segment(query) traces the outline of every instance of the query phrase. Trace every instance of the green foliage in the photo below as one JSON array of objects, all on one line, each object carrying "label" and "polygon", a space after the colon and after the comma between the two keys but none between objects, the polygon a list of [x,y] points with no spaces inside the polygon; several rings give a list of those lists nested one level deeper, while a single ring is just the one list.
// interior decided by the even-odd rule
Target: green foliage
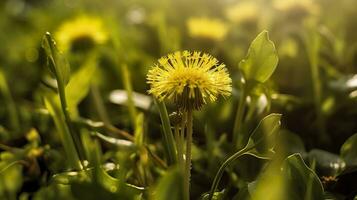
[{"label": "green foliage", "polygon": [[0,69],[0,94],[5,101],[4,103],[6,104],[8,110],[8,114],[9,122],[11,127],[14,131],[18,131],[20,127],[20,123],[19,118],[17,111],[16,106],[10,91],[4,72]]},{"label": "green foliage", "polygon": [[152,199],[155,200],[165,200],[169,199],[178,200],[182,200],[183,198],[182,190],[183,182],[183,177],[179,169],[178,168],[174,168],[170,170],[159,180],[159,181],[154,192]]},{"label": "green foliage", "polygon": [[355,134],[346,140],[346,141],[342,146],[340,151],[341,157],[345,160],[347,164],[352,165],[357,165],[357,134]]},{"label": "green foliage", "polygon": [[4,152],[0,154],[1,161],[0,159],[0,197],[3,199],[15,199],[16,197],[16,193],[20,191],[22,184],[22,168],[21,162],[15,161],[17,160],[16,156],[7,152]]},{"label": "green foliage", "polygon": [[163,139],[165,150],[169,160],[169,163],[172,164],[176,162],[175,144],[173,134],[171,128],[170,120],[168,115],[166,107],[164,102],[156,100],[155,99],[155,104],[156,104],[159,111],[162,124],[163,128]]},{"label": "green foliage", "polygon": [[89,59],[79,70],[72,74],[69,82],[65,89],[65,91],[67,95],[66,96],[68,103],[69,112],[74,115],[74,114],[78,115],[77,111],[77,107],[80,102],[86,97],[88,93],[95,74],[97,69],[97,64],[95,59]]},{"label": "green foliage", "polygon": [[280,124],[281,114],[270,114],[261,120],[257,127],[253,132],[249,138],[248,142],[244,148],[235,153],[223,162],[215,176],[208,199],[213,199],[213,194],[218,186],[221,179],[224,171],[227,167],[231,165],[240,157],[246,154],[252,155],[259,158],[270,158],[273,151],[274,141],[278,132],[280,128]]},{"label": "green foliage", "polygon": [[56,43],[49,32],[47,32],[44,37],[42,41],[42,46],[44,49],[48,57],[47,56],[47,61],[50,72],[52,73],[58,82],[58,85],[64,85],[64,86],[68,84],[70,77],[70,68],[69,64],[65,58],[59,51],[56,46]]},{"label": "green foliage", "polygon": [[278,63],[278,56],[273,42],[269,40],[268,31],[263,31],[255,38],[251,44],[247,54],[246,58],[239,63],[239,67],[243,74],[243,77],[248,81],[255,81],[263,83],[266,82],[275,70]]},{"label": "green foliage", "polygon": [[298,200],[298,199],[315,200],[324,200],[324,191],[321,183],[318,177],[305,163],[302,158],[300,154],[293,154],[286,159],[283,165],[283,173],[286,179],[285,182],[287,188],[286,191],[288,196],[289,194],[289,199]]},{"label": "green foliage", "polygon": [[[277,0],[221,1],[187,0],[83,1],[5,0],[0,3],[0,156],[0,199],[8,200],[97,199],[129,199],[136,200],[187,199],[187,186],[189,182],[190,199],[243,200],[290,200],[357,199],[356,181],[357,177],[357,76],[356,1],[351,0],[331,1],[315,0],[297,1]],[[169,114],[183,112],[171,102],[157,102],[147,91],[146,75],[150,67],[166,54],[185,50],[198,51],[210,54],[226,67],[232,81],[232,96],[209,104],[194,112],[191,118],[184,114],[176,118],[169,118]],[[192,127],[192,155],[178,156],[190,151],[190,144]],[[191,26],[192,21],[200,22]]]},{"label": "green foliage", "polygon": [[262,173],[262,176],[257,180],[256,187],[251,191],[252,195],[252,199],[257,200],[265,199],[270,200],[276,199],[277,200],[283,200],[288,198],[295,200],[301,199],[310,200],[320,200],[324,199],[324,191],[321,183],[318,177],[305,163],[302,158],[300,154],[294,154],[287,157],[280,166],[280,164],[275,162],[268,166],[266,171]]},{"label": "green foliage", "polygon": [[248,153],[255,156],[259,158],[269,158],[273,152],[273,148],[277,139],[277,134],[278,134],[280,130],[280,126],[281,114],[270,114],[261,120],[257,127],[253,132],[249,138],[248,142],[245,148],[246,149],[250,149]]},{"label": "green foliage", "polygon": [[67,159],[70,166],[76,169],[80,169],[82,168],[80,162],[74,142],[73,142],[71,134],[68,126],[65,121],[64,116],[55,100],[55,96],[49,96],[44,99],[45,103],[45,105],[50,114],[53,118],[60,137],[65,150]]}]

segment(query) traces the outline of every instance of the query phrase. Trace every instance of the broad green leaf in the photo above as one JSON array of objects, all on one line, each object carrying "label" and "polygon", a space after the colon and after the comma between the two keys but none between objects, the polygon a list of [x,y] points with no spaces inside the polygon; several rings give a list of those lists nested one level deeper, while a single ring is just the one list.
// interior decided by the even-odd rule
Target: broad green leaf
[{"label": "broad green leaf", "polygon": [[183,198],[183,177],[180,172],[181,171],[177,168],[172,168],[174,169],[169,170],[159,181],[156,187],[153,195],[152,200],[169,200],[167,199],[174,200],[182,200]]},{"label": "broad green leaf", "polygon": [[275,144],[277,134],[279,133],[280,128],[280,124],[281,114],[278,114],[274,113],[269,115],[262,119],[258,125],[249,138],[248,143],[244,149],[248,149],[253,148],[247,152],[250,154],[259,158],[268,158],[272,155],[273,151],[273,148]]},{"label": "broad green leaf", "polygon": [[88,93],[94,76],[97,68],[97,63],[93,59],[89,59],[76,73],[72,74],[71,78],[68,84],[65,89],[66,95],[66,99],[68,103],[68,107],[71,114],[72,115],[78,115],[77,112],[77,107],[80,102],[86,97]]},{"label": "broad green leaf", "polygon": [[248,81],[252,80],[257,81],[263,83],[268,80],[273,73],[278,63],[278,56],[273,42],[269,40],[268,31],[263,31],[255,38],[251,44],[247,54],[246,58],[239,63],[239,67],[243,74],[244,78]]},{"label": "broad green leaf", "polygon": [[69,64],[66,59],[59,51],[56,46],[56,43],[49,32],[47,32],[43,38],[42,42],[42,46],[46,53],[48,61],[48,65],[49,69],[55,77],[59,83],[57,84],[61,84],[65,86],[69,82],[70,74],[70,68]]},{"label": "broad green leaf", "polygon": [[294,200],[302,200],[300,199],[309,200],[324,200],[324,191],[321,183],[318,177],[305,163],[302,158],[300,154],[294,154],[285,159],[282,170],[286,182],[286,191],[289,196],[289,199]]},{"label": "broad green leaf", "polygon": [[281,173],[280,167],[281,166],[276,163],[271,163],[267,168],[259,177],[257,181],[255,182],[254,187],[249,187],[249,193],[250,191],[252,197],[250,198],[253,200],[284,200],[286,199],[285,190],[285,185],[284,178]]},{"label": "broad green leaf", "polygon": [[340,152],[340,153],[342,157],[345,161],[347,165],[357,165],[357,133],[356,133],[346,140],[346,141],[342,146]]}]

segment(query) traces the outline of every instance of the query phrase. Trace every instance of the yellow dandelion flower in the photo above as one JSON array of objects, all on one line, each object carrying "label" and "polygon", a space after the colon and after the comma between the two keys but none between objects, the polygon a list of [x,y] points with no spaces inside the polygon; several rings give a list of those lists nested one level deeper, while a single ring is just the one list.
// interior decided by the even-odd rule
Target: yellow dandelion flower
[{"label": "yellow dandelion flower", "polygon": [[257,7],[257,3],[248,1],[249,2],[239,3],[227,8],[226,11],[226,15],[227,19],[228,19],[234,23],[239,24],[250,24],[255,22],[259,19],[258,18],[260,11],[258,5]]},{"label": "yellow dandelion flower", "polygon": [[98,18],[94,17],[80,16],[72,20],[66,22],[61,25],[55,35],[55,37],[58,43],[59,48],[63,51],[86,49],[93,47],[94,45],[101,44],[105,43],[108,39],[108,35],[106,30],[104,29],[102,21]]},{"label": "yellow dandelion flower", "polygon": [[214,19],[201,17],[199,18],[190,18],[187,22],[187,26],[189,34],[192,37],[205,38],[215,40],[222,40],[226,35],[228,31],[228,28],[226,24],[222,21],[218,19]]},{"label": "yellow dandelion flower", "polygon": [[161,101],[165,99],[174,101],[177,105],[179,109],[186,110],[198,110],[206,103],[215,101],[220,94],[224,97],[229,96],[232,90],[231,83],[232,81],[224,64],[219,64],[217,59],[206,53],[184,51],[182,52],[175,52],[159,59],[157,64],[149,70],[147,77],[147,81],[151,88],[148,92],[157,98]]},{"label": "yellow dandelion flower", "polygon": [[320,9],[318,5],[312,0],[276,0],[274,3],[274,7],[279,11],[287,14],[292,17],[298,18],[303,17],[305,17],[309,15],[317,15],[320,13]]}]

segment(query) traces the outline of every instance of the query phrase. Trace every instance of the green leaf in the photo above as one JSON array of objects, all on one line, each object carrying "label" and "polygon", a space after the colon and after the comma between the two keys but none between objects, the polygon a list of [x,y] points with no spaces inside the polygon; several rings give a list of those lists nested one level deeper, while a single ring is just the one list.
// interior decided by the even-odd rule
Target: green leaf
[{"label": "green leaf", "polygon": [[282,170],[285,180],[286,193],[289,195],[289,199],[294,200],[302,200],[300,199],[309,200],[324,200],[324,191],[321,183],[318,177],[305,163],[302,158],[300,154],[294,154],[285,159]]},{"label": "green leaf", "polygon": [[346,141],[342,146],[340,152],[341,156],[345,161],[347,165],[357,165],[357,133],[356,133],[346,140]]},{"label": "green leaf", "polygon": [[255,38],[251,44],[247,54],[246,58],[239,63],[239,67],[243,74],[244,78],[248,81],[252,80],[257,81],[263,83],[268,80],[273,73],[278,63],[278,56],[273,42],[269,40],[268,31],[264,31]]},{"label": "green leaf", "polygon": [[22,172],[23,166],[19,163],[15,161],[7,160],[1,160],[0,165],[0,198],[3,197],[10,197],[10,195],[14,199],[16,198],[16,194],[21,190],[21,187],[23,183],[23,179]]},{"label": "green leaf", "polygon": [[273,163],[270,163],[267,167],[259,177],[257,181],[251,184],[250,183],[248,188],[253,200],[284,200],[288,197],[284,194],[285,190],[284,185],[285,187],[284,177],[283,177],[281,172],[280,165],[277,165],[277,163],[273,161]]},{"label": "green leaf", "polygon": [[135,144],[138,147],[140,147],[144,145],[144,114],[140,112],[141,113],[138,113],[136,117],[135,130],[134,138]]},{"label": "green leaf", "polygon": [[5,73],[0,68],[0,95],[5,101],[5,107],[7,107],[8,113],[9,123],[12,129],[12,130],[16,131],[16,132],[20,130],[21,126],[20,125],[20,121],[16,106],[16,104],[14,101],[6,79]]},{"label": "green leaf", "polygon": [[247,145],[242,149],[236,152],[223,162],[215,176],[211,187],[210,194],[208,199],[212,199],[213,195],[217,188],[221,178],[225,169],[243,155],[247,154],[252,155],[258,158],[266,159],[271,157],[273,152],[274,142],[276,134],[278,133],[280,128],[280,124],[281,114],[274,113],[267,116],[261,120],[257,127],[253,132],[249,138]]},{"label": "green leaf", "polygon": [[164,144],[165,150],[169,160],[169,164],[174,164],[176,161],[176,154],[175,143],[173,135],[171,128],[170,120],[168,115],[166,107],[164,102],[159,101],[155,99],[155,104],[156,104],[159,111],[162,124],[163,128],[163,134]]},{"label": "green leaf", "polygon": [[258,125],[249,138],[248,142],[245,148],[246,149],[252,149],[247,152],[247,154],[250,154],[259,158],[270,158],[273,152],[273,148],[275,144],[277,134],[279,133],[281,122],[280,124],[281,114],[278,114],[274,113],[269,115],[262,119]]},{"label": "green leaf", "polygon": [[55,123],[56,128],[60,137],[68,160],[72,168],[79,169],[83,168],[81,166],[79,157],[74,143],[68,126],[67,125],[64,116],[59,107],[58,103],[56,103],[55,98],[57,96],[52,96],[48,95],[48,96],[44,98],[45,105],[47,109],[52,117]]},{"label": "green leaf", "polygon": [[159,181],[155,189],[155,191],[152,199],[157,200],[168,200],[166,199],[175,200],[182,200],[183,198],[183,177],[178,168],[174,168],[170,170],[159,180]]},{"label": "green leaf", "polygon": [[97,64],[95,60],[91,59],[90,58],[76,73],[72,74],[71,78],[68,84],[65,89],[68,105],[69,110],[72,116],[73,115],[77,115],[77,107],[80,102],[86,97],[88,93],[94,76],[97,68]]},{"label": "green leaf", "polygon": [[43,38],[42,42],[42,46],[44,49],[46,53],[48,61],[48,65],[49,69],[55,77],[59,83],[57,84],[61,84],[65,85],[69,82],[70,74],[70,68],[68,63],[64,56],[60,53],[56,46],[56,43],[49,32],[46,32],[45,36]]}]

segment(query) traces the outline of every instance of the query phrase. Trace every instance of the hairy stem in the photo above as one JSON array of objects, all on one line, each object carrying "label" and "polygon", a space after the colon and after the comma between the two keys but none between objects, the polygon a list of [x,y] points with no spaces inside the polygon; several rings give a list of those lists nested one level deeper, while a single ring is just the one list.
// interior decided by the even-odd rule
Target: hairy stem
[{"label": "hairy stem", "polygon": [[190,185],[191,167],[191,150],[192,140],[193,124],[192,126],[193,121],[192,110],[188,110],[187,113],[187,127],[186,146],[186,154],[185,173],[184,177],[185,187],[184,185],[185,191],[185,200],[189,200],[190,198]]}]

